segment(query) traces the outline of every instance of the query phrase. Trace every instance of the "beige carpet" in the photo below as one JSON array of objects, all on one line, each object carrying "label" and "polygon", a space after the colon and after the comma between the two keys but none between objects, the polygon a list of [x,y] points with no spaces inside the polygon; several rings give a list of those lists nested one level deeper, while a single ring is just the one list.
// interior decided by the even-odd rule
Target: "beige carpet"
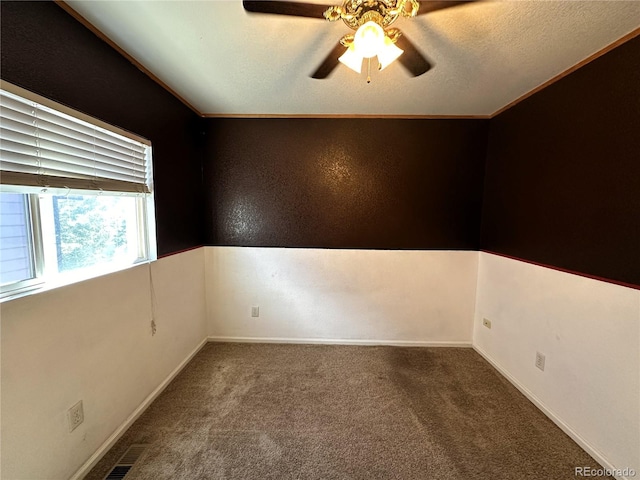
[{"label": "beige carpet", "polygon": [[552,480],[575,479],[573,468],[598,465],[472,349],[244,344],[207,344],[85,479],[102,480],[130,444],[149,442],[150,446],[127,476],[125,480],[194,479],[421,479]]}]

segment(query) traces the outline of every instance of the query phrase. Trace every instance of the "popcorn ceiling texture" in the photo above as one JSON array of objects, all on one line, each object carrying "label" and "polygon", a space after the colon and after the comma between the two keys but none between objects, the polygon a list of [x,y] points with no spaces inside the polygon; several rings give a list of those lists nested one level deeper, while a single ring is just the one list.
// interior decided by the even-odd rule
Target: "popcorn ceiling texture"
[{"label": "popcorn ceiling texture", "polygon": [[[367,85],[365,67],[361,76],[340,65],[326,81],[308,78],[342,36],[351,31],[343,22],[331,23],[318,19],[249,14],[243,10],[241,2],[89,2],[72,0],[68,3],[126,51],[200,111],[207,114],[310,114],[490,115],[514,100],[607,46],[640,26],[640,1],[485,1],[438,11],[412,19],[400,19],[395,23],[435,67],[417,79],[412,77],[397,63],[380,72],[372,68],[372,83]],[[315,2],[331,5],[330,0]]]},{"label": "popcorn ceiling texture", "polygon": [[599,468],[595,462],[473,350],[462,348],[418,348],[247,344],[207,344],[89,474],[84,480],[102,480],[129,445],[149,442],[150,446],[127,476],[127,480],[194,479],[456,479],[510,480],[573,479],[575,467]]}]

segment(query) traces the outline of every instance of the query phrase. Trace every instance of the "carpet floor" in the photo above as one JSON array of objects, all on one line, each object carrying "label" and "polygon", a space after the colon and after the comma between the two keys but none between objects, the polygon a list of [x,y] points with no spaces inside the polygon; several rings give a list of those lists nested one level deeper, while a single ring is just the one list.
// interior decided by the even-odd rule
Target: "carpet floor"
[{"label": "carpet floor", "polygon": [[210,343],[204,347],[84,479],[102,480],[131,443],[150,445],[126,476],[126,480],[267,479],[325,479],[552,480],[575,479],[575,467],[602,468],[471,348],[426,348]]}]

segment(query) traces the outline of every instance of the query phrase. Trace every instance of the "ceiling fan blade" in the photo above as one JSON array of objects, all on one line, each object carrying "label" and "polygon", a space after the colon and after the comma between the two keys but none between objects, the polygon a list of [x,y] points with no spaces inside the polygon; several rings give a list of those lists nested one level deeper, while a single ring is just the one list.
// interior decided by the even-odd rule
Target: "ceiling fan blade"
[{"label": "ceiling fan blade", "polygon": [[474,3],[475,0],[457,1],[440,0],[436,1],[419,1],[420,6],[417,15],[426,14],[435,11],[467,4]]},{"label": "ceiling fan blade", "polygon": [[338,58],[343,54],[346,48],[339,42],[327,56],[317,69],[311,76],[311,78],[319,79],[323,79],[328,77],[336,67],[339,63]]},{"label": "ceiling fan blade", "polygon": [[256,13],[262,13],[284,15],[324,19],[323,14],[330,6],[307,3],[283,1],[251,0],[243,0],[243,6],[246,11]]},{"label": "ceiling fan blade", "polygon": [[397,46],[405,52],[397,60],[415,77],[419,76],[427,72],[431,68],[431,64],[426,59],[407,38],[403,33],[396,41]]}]

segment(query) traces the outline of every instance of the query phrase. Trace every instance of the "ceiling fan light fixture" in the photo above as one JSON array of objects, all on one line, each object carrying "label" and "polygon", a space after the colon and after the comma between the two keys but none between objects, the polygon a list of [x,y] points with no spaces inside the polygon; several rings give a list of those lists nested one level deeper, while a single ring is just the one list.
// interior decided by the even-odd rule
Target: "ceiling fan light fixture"
[{"label": "ceiling fan light fixture", "polygon": [[368,21],[358,28],[354,36],[354,40],[353,44],[357,53],[364,58],[371,58],[377,55],[380,50],[384,47],[385,33],[382,27],[377,23],[373,21]]},{"label": "ceiling fan light fixture", "polygon": [[384,69],[404,53],[404,51],[395,45],[395,44],[389,37],[385,37],[384,42],[384,46],[379,50],[377,56],[380,67],[380,71]]},{"label": "ceiling fan light fixture", "polygon": [[354,71],[359,74],[361,73],[362,62],[364,57],[356,51],[354,44],[351,44],[346,50],[342,56],[340,56],[338,60],[343,64]]},{"label": "ceiling fan light fixture", "polygon": [[340,63],[360,74],[363,60],[368,59],[368,72],[370,73],[372,58],[377,56],[380,70],[385,68],[403,54],[401,65],[414,77],[422,75],[433,67],[430,63],[405,36],[400,42],[401,31],[391,27],[397,19],[403,17],[408,18],[476,1],[472,0],[457,1],[391,0],[341,0],[341,5],[320,5],[316,3],[302,3],[306,0],[279,0],[275,1],[255,0],[242,0],[243,8],[248,12],[315,18],[324,18],[329,21],[336,22],[341,19],[353,32],[343,36],[310,76],[315,79],[326,79]]}]

